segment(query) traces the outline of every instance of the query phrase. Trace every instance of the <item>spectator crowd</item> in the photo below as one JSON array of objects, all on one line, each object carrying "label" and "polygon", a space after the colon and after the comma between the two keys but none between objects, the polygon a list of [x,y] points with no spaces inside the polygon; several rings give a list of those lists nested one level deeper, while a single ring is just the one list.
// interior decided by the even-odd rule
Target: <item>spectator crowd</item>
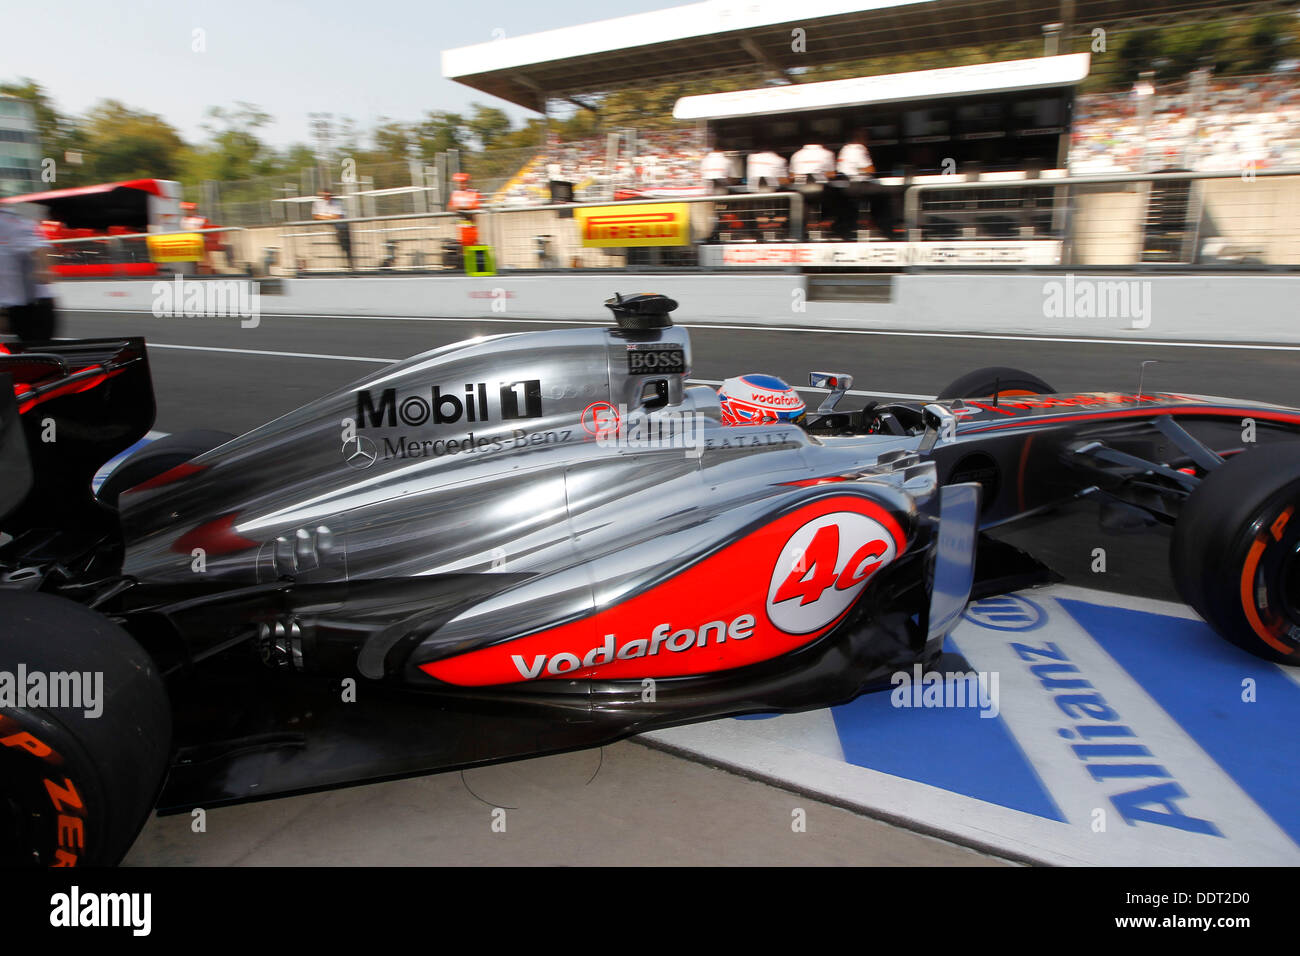
[{"label": "spectator crowd", "polygon": [[[1142,134],[1142,83],[1127,91],[1079,95],[1076,104],[1068,166],[1076,175],[1122,173],[1180,167],[1200,171],[1300,165],[1300,70],[1292,69],[1265,76],[1209,78],[1199,91],[1188,81],[1151,90],[1145,139]],[[551,143],[493,195],[493,202],[509,205],[532,205],[554,201],[607,201],[621,194],[660,190],[703,193],[722,178],[754,191],[796,181],[804,167],[830,169],[840,156],[815,143],[787,156],[762,148],[741,156],[711,152],[698,129],[637,131],[632,138],[634,149],[628,151],[624,137],[612,163],[605,137],[570,143]]]},{"label": "spectator crowd", "polygon": [[[1069,168],[1076,174],[1123,173],[1174,167],[1198,171],[1233,170],[1252,164],[1257,168],[1300,165],[1300,74],[1292,71],[1260,77],[1210,78],[1199,93],[1190,81],[1144,94],[1139,84],[1125,92],[1083,95],[1077,98]],[[1145,138],[1142,134],[1142,95],[1152,96]]]}]

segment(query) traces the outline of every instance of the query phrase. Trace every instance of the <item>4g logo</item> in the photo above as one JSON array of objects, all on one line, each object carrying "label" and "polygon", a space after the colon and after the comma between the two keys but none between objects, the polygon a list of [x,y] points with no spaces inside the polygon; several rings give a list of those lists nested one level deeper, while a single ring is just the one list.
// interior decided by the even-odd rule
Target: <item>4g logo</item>
[{"label": "4g logo", "polygon": [[790,537],[776,561],[768,587],[767,612],[770,622],[789,635],[811,633],[826,627],[846,611],[874,575],[898,556],[899,544],[897,537],[878,520],[855,512],[837,511],[811,520],[803,525]]}]

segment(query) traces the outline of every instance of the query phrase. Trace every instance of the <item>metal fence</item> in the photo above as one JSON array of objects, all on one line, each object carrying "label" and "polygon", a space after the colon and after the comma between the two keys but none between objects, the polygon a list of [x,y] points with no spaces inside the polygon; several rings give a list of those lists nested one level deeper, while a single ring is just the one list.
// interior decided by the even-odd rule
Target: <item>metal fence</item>
[{"label": "metal fence", "polygon": [[[439,210],[450,189],[450,176],[457,172],[469,173],[474,187],[490,202],[513,206],[535,206],[549,201],[551,164],[555,164],[578,200],[608,201],[618,188],[696,184],[699,157],[705,152],[702,132],[693,127],[676,129],[622,130],[572,143],[556,143],[487,150],[454,149],[405,161],[369,162],[362,153],[357,157],[339,156],[329,163],[315,164],[273,175],[237,181],[209,181],[186,189],[186,198],[197,201],[208,220],[234,226],[252,227],[303,219],[320,189],[328,189],[343,201],[350,216],[402,215]],[[654,170],[639,166],[653,160]]]},{"label": "metal fence", "polygon": [[[1040,265],[1070,267],[1250,268],[1293,269],[1300,267],[1300,168],[1238,173],[1186,173],[1000,180],[949,178],[899,185],[900,231],[883,231],[862,220],[832,230],[815,190],[605,203],[554,204],[516,208],[493,204],[473,214],[476,243],[490,248],[495,271],[594,269],[724,269],[734,266],[875,266],[892,269],[945,265]],[[332,274],[404,274],[463,270],[464,220],[456,213],[355,216],[333,221],[294,219],[272,225],[212,228],[204,261],[190,268],[201,272],[293,276]],[[689,223],[689,244],[623,248],[600,245],[584,232],[582,210],[600,209],[616,216],[664,203],[680,204]],[[55,261],[70,265],[119,264],[113,275],[139,274],[150,267],[145,234],[58,241]]]},{"label": "metal fence", "polygon": [[349,215],[357,218],[430,212],[440,209],[448,188],[448,177],[457,170],[471,174],[476,188],[485,196],[493,196],[541,151],[541,146],[482,152],[454,151],[429,159],[381,163],[334,163],[327,166],[307,166],[295,172],[240,181],[204,181],[192,196],[210,221],[234,226],[253,227],[295,221],[304,218],[321,189],[328,189],[343,202]]},{"label": "metal fence", "polygon": [[1183,172],[1075,177],[1000,182],[951,180],[911,185],[905,193],[903,216],[907,238],[912,241],[991,242],[1002,240],[1056,240],[1061,243],[1060,264],[1071,266],[1130,266],[1148,264],[1195,266],[1300,266],[1300,169],[1247,170],[1212,173]]}]

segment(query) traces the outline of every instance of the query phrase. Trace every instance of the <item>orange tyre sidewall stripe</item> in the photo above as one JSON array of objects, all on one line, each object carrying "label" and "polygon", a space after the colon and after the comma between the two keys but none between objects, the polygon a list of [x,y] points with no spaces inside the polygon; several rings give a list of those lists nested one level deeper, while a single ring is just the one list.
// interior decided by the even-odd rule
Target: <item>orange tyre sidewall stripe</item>
[{"label": "orange tyre sidewall stripe", "polygon": [[1255,632],[1266,644],[1280,653],[1290,655],[1294,652],[1293,648],[1279,641],[1261,619],[1254,601],[1254,581],[1259,562],[1266,547],[1265,535],[1261,535],[1253,543],[1245,562],[1240,580],[1240,599],[1248,621]]}]

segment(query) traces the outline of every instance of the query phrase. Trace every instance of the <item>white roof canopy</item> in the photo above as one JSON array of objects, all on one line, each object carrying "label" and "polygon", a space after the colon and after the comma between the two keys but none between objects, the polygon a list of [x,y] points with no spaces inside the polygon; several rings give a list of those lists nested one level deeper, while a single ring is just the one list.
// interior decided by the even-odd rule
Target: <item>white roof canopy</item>
[{"label": "white roof canopy", "polygon": [[891,74],[682,97],[674,107],[674,117],[683,120],[715,119],[773,114],[1006,91],[1052,88],[1079,84],[1089,73],[1090,53],[1066,55],[989,63],[907,73]]}]

